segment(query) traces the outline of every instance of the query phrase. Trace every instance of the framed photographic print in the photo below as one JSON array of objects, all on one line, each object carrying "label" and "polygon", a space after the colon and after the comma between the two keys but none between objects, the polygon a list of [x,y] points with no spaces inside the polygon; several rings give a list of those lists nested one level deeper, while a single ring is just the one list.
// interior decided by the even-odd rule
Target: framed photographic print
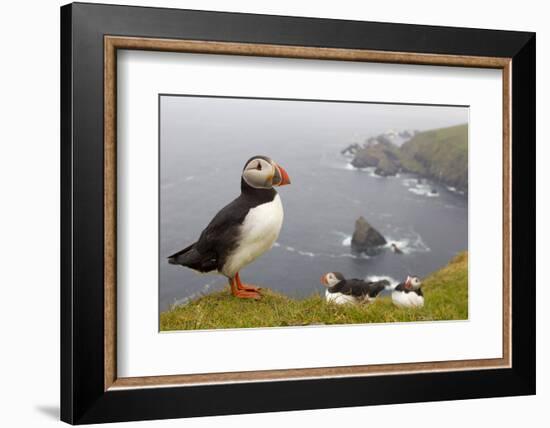
[{"label": "framed photographic print", "polygon": [[531,33],[75,3],[61,8],[61,145],[62,167],[61,420],[75,424],[535,394],[535,35]]}]

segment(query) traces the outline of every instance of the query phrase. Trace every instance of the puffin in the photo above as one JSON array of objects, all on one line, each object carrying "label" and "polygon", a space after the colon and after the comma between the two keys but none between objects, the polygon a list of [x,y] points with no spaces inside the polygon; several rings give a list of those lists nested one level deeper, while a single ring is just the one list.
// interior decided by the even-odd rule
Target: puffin
[{"label": "puffin", "polygon": [[374,301],[381,291],[390,285],[389,280],[369,281],[365,281],[358,279],[346,279],[341,272],[328,272],[321,277],[321,283],[327,287],[325,294],[325,298],[328,303],[343,304],[354,303],[352,304],[370,303]]},{"label": "puffin", "polygon": [[404,308],[422,307],[424,304],[424,296],[421,287],[421,280],[416,276],[407,276],[406,280],[396,286],[392,292],[392,301],[397,307]]},{"label": "puffin", "polygon": [[212,272],[222,274],[228,279],[232,295],[238,298],[251,299],[261,299],[260,287],[242,283],[238,272],[251,263],[271,248],[278,238],[283,222],[284,214],[280,196],[274,188],[290,184],[290,179],[285,169],[267,156],[258,155],[252,157],[246,162],[241,175],[241,192],[239,196],[219,211],[202,232],[196,242],[168,257],[168,263],[186,267],[201,273]]}]

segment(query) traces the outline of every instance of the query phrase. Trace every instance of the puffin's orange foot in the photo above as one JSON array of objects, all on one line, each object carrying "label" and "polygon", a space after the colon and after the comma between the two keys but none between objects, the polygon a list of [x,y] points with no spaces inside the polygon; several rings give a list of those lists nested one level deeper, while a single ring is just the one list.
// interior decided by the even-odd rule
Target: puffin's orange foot
[{"label": "puffin's orange foot", "polygon": [[259,293],[261,289],[261,287],[257,287],[253,285],[247,284],[240,284],[239,287],[240,290],[249,291],[251,291]]},{"label": "puffin's orange foot", "polygon": [[230,280],[231,291],[233,295],[238,298],[253,299],[261,299],[261,294],[255,290],[242,288],[243,287],[237,274],[234,278]]},{"label": "puffin's orange foot", "polygon": [[238,298],[250,299],[254,299],[258,300],[262,298],[261,294],[255,291],[249,291],[240,289],[236,289],[238,290],[232,291],[233,296],[234,296]]},{"label": "puffin's orange foot", "polygon": [[236,273],[235,277],[235,281],[238,289],[241,290],[246,291],[259,293],[260,287],[257,287],[253,285],[247,284],[243,284],[240,279],[239,273]]}]

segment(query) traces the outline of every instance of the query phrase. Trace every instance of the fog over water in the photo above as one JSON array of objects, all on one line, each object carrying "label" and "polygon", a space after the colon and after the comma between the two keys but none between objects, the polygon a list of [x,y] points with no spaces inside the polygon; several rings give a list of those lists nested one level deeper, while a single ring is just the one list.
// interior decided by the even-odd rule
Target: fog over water
[{"label": "fog over water", "polygon": [[[415,177],[407,174],[386,178],[376,177],[371,170],[355,170],[349,166],[349,159],[339,153],[346,146],[390,130],[400,131],[408,129],[425,130],[468,123],[468,109],[463,107],[421,106],[381,104],[161,96],[160,109],[160,310],[166,310],[173,304],[224,287],[227,279],[218,275],[200,275],[189,269],[167,264],[167,256],[196,241],[200,233],[217,212],[240,194],[240,175],[245,161],[257,153],[270,156],[287,170],[293,184],[278,189],[286,213],[283,227],[276,246],[241,272],[244,281],[277,290],[295,298],[324,290],[318,279],[326,271],[339,271],[350,277],[387,276],[396,281],[409,274],[425,275],[445,264],[455,253],[468,248],[468,204],[466,198],[434,183],[419,184]],[[351,254],[349,246],[356,219],[362,215],[391,242],[396,242],[405,254],[397,255],[388,250],[375,257],[362,257]],[[429,193],[435,187],[437,195]]]}]

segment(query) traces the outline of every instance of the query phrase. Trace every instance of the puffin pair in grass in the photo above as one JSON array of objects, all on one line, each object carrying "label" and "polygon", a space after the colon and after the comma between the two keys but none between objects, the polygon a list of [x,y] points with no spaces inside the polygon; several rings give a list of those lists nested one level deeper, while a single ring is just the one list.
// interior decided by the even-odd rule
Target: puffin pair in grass
[{"label": "puffin pair in grass", "polygon": [[[357,304],[372,303],[383,290],[391,288],[390,282],[384,279],[377,281],[368,281],[357,279],[346,279],[340,272],[329,272],[321,277],[321,283],[327,287],[325,295],[326,301],[330,303],[341,304]],[[402,308],[422,307],[424,303],[424,297],[421,288],[421,282],[419,278],[415,276],[407,276],[406,280],[392,289],[391,298],[395,306]]]},{"label": "puffin pair in grass", "polygon": [[254,156],[246,162],[241,178],[241,195],[218,212],[201,234],[197,242],[168,257],[169,263],[184,266],[203,273],[216,271],[228,278],[232,293],[235,297],[247,299],[261,299],[260,288],[242,283],[238,272],[270,249],[276,241],[282,226],[284,214],[280,197],[274,188],[290,184],[290,179],[284,168],[268,157],[264,156]]}]

